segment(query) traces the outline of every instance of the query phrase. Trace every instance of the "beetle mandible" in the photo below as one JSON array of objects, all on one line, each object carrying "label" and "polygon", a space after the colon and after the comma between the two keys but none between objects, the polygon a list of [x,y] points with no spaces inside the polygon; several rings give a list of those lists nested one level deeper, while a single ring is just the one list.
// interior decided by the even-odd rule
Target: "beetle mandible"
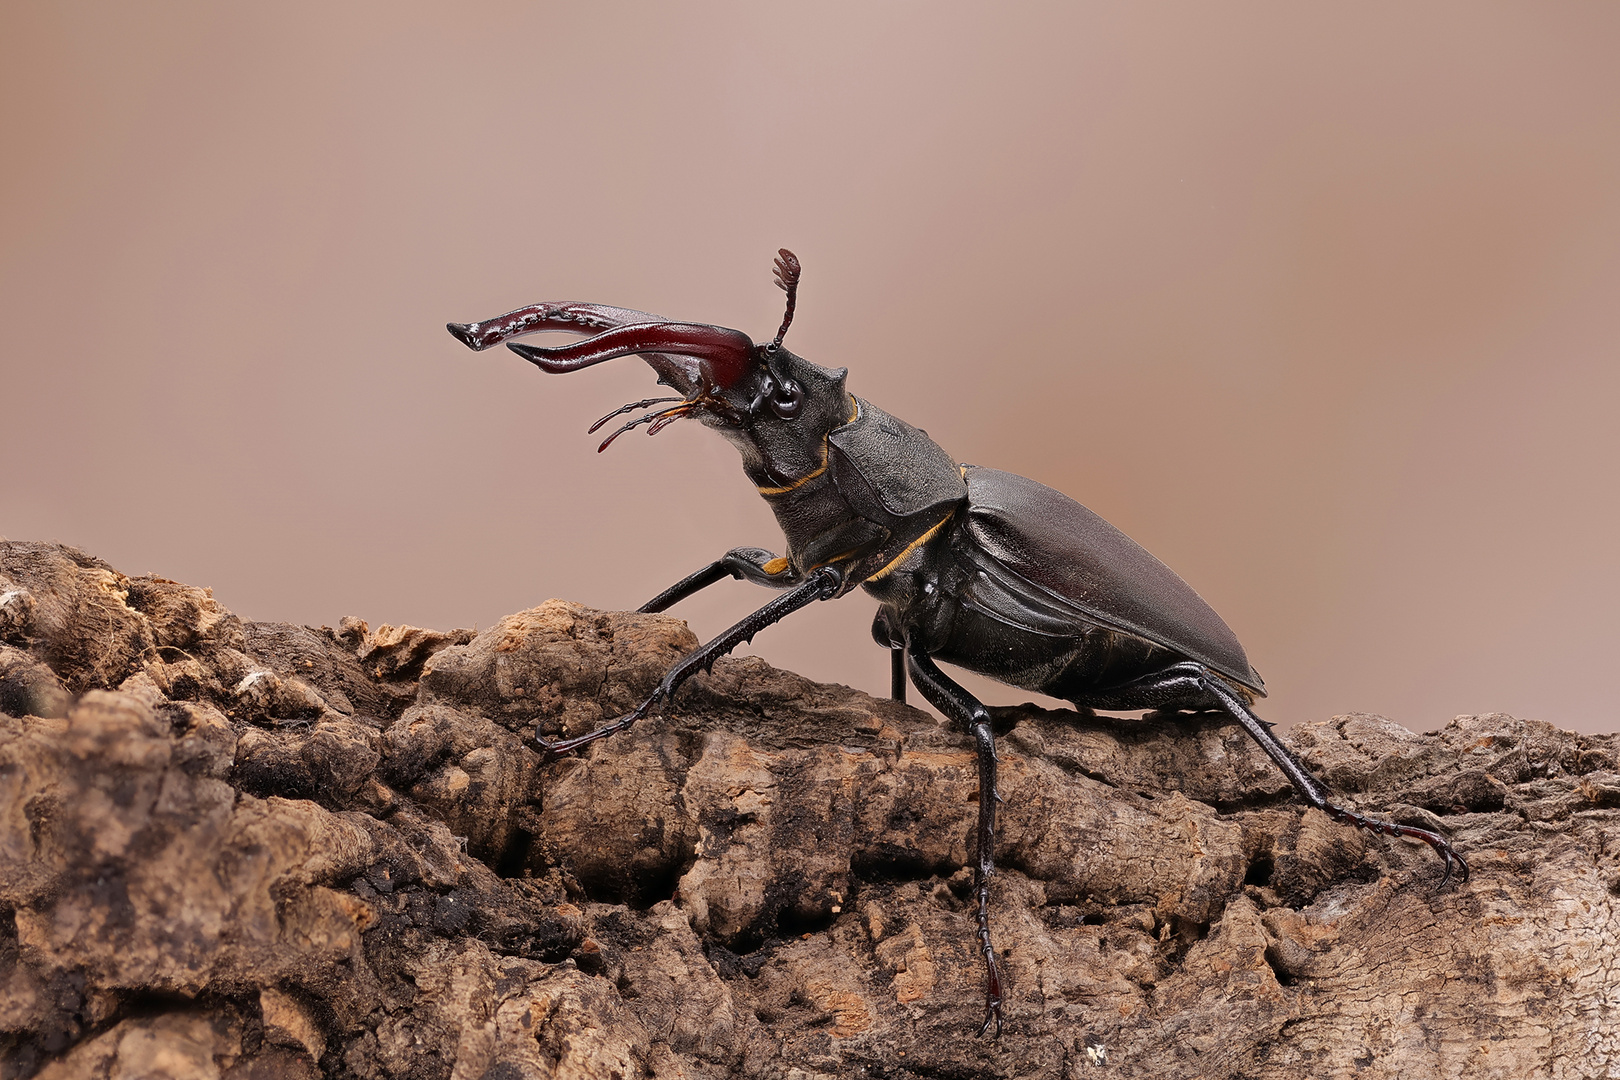
[{"label": "beetle mandible", "polygon": [[757,548],[736,548],[656,596],[639,610],[656,613],[728,576],[787,591],[681,660],[638,708],[587,735],[538,744],[548,761],[622,730],[670,702],[683,681],[800,607],[862,588],[880,602],[872,635],[892,653],[892,697],[904,701],[907,677],[941,713],[962,725],[975,742],[979,780],[975,862],[976,934],[986,970],[985,1017],[978,1034],[1002,1028],[1002,987],[989,926],[989,880],[993,871],[997,764],[991,718],[984,705],[938,667],[937,660],[1093,709],[1222,711],[1232,716],[1286,775],[1305,802],[1352,826],[1427,842],[1445,860],[1444,886],[1455,866],[1466,881],[1469,867],[1445,837],[1429,830],[1372,819],[1331,802],[1325,788],[1250,708],[1265,689],[1232,630],[1180,577],[1107,522],[1061,493],[1015,474],[957,463],[924,432],[847,392],[845,368],[828,369],[806,361],[781,345],[793,319],[801,264],[784,248],[775,262],[776,283],[786,292],[786,313],[774,340],[761,346],[736,329],[666,320],[643,312],[585,302],[538,303],[481,323],[447,325],[452,334],[475,351],[536,331],[570,331],[594,335],[555,349],[508,343],[510,349],[549,373],[567,373],[622,356],[641,355],[677,396],[634,401],[600,419],[592,433],[617,416],[664,404],[622,424],[599,447],[641,424],[651,433],[688,416],[724,435],[741,453],[745,473],[773,509],[788,545],[785,557]]}]

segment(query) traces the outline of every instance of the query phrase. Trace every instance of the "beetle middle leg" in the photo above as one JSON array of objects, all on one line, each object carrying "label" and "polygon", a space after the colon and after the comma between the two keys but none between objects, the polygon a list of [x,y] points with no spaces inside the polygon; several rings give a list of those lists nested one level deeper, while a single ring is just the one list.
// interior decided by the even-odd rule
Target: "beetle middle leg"
[{"label": "beetle middle leg", "polygon": [[1443,858],[1445,867],[1441,888],[1448,882],[1454,868],[1460,871],[1460,880],[1469,880],[1469,866],[1446,837],[1430,830],[1377,820],[1331,802],[1327,789],[1271,731],[1271,725],[1259,718],[1226,681],[1196,662],[1187,661],[1172,666],[1136,682],[1100,694],[1083,704],[1105,709],[1218,707],[1231,715],[1289,779],[1304,801],[1338,821],[1379,834],[1409,837],[1423,841]]},{"label": "beetle middle leg", "polygon": [[991,717],[983,704],[939,669],[930,656],[912,640],[905,649],[911,678],[925,698],[947,716],[961,723],[974,740],[977,753],[979,782],[978,819],[976,835],[975,888],[977,906],[977,938],[986,967],[985,1018],[978,1032],[982,1037],[994,1022],[996,1038],[1002,1031],[1002,985],[989,928],[989,879],[994,871],[993,855],[996,809],[1000,798],[996,788],[997,763]]},{"label": "beetle middle leg", "polygon": [[880,607],[875,615],[871,631],[873,638],[879,646],[890,650],[891,662],[891,699],[902,704],[906,702],[907,669],[905,635],[896,629],[895,622],[887,608]]}]

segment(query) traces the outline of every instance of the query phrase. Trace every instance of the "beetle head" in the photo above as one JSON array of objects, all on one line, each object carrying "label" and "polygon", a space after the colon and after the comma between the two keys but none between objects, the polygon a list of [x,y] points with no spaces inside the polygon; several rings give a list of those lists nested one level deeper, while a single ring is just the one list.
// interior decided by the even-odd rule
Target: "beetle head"
[{"label": "beetle head", "polygon": [[651,399],[626,405],[596,422],[593,432],[617,416],[661,403],[674,405],[630,419],[609,435],[598,449],[605,449],[619,434],[645,424],[652,434],[681,417],[693,417],[722,433],[740,449],[750,470],[778,477],[799,475],[813,457],[819,461],[823,434],[848,421],[853,408],[843,387],[847,370],[822,368],[786,350],[781,343],[793,318],[800,267],[792,253],[783,248],[776,262],[776,281],[787,292],[786,315],[774,340],[760,346],[740,331],[706,324],[671,322],[645,313],[589,304],[540,304],[480,324],[450,324],[449,331],[471,348],[482,349],[516,335],[545,329],[604,330],[592,337],[552,349],[507,342],[510,349],[549,373],[566,373],[624,356],[640,355],[680,397]]}]

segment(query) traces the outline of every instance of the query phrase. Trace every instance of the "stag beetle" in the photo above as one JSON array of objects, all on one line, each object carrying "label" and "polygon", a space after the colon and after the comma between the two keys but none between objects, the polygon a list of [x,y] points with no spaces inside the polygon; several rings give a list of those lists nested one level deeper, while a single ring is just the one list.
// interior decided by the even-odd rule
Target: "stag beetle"
[{"label": "stag beetle", "polygon": [[657,595],[639,610],[656,613],[728,576],[787,591],[680,661],[637,709],[588,734],[538,744],[548,760],[623,730],[671,700],[685,680],[798,608],[863,588],[880,602],[872,634],[892,655],[892,697],[904,701],[907,675],[926,699],[972,734],[980,779],[975,874],[978,943],[986,968],[985,1017],[978,1034],[1002,1027],[1002,987],[989,927],[989,879],[993,871],[997,759],[990,715],[983,704],[937,667],[938,660],[1092,709],[1221,711],[1230,714],[1284,772],[1304,801],[1353,827],[1426,841],[1445,861],[1444,886],[1455,866],[1466,881],[1469,866],[1445,837],[1428,830],[1375,820],[1330,802],[1327,791],[1250,708],[1265,689],[1233,632],[1184,580],[1102,518],[1055,490],[1010,473],[958,463],[921,430],[846,392],[847,368],[824,369],[782,347],[793,318],[801,264],[785,248],[775,262],[776,283],[786,292],[786,314],[773,341],[759,346],[740,331],[591,303],[539,303],[481,323],[447,325],[453,335],[475,351],[536,331],[570,331],[594,335],[555,349],[508,343],[510,349],[549,373],[571,372],[621,356],[640,355],[678,395],[632,402],[600,419],[591,431],[624,414],[667,404],[623,423],[598,448],[642,424],[653,434],[679,418],[692,417],[726,437],[742,454],[744,472],[773,509],[788,544],[785,557],[757,548],[736,548]]}]

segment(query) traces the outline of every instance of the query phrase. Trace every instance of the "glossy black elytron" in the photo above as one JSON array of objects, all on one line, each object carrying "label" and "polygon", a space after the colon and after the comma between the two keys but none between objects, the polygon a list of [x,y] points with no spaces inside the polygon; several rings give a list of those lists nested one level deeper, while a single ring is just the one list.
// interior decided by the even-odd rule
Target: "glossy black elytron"
[{"label": "glossy black elytron", "polygon": [[1444,836],[1424,829],[1378,821],[1341,807],[1249,707],[1265,690],[1234,633],[1184,580],[1103,519],[1056,490],[1010,473],[958,463],[923,432],[846,391],[847,369],[821,368],[781,346],[794,314],[800,265],[785,249],[776,260],[776,281],[787,293],[786,317],[772,342],[760,346],[736,329],[670,321],[634,310],[577,302],[535,304],[482,323],[448,325],[451,333],[475,351],[536,330],[563,330],[594,335],[558,348],[507,346],[547,372],[564,373],[626,355],[641,355],[676,395],[631,403],[599,420],[593,431],[622,414],[666,404],[623,423],[598,448],[639,425],[655,432],[679,418],[692,417],[726,437],[740,452],[745,473],[772,508],[786,540],[786,555],[738,547],[656,596],[640,610],[657,612],[728,576],[787,591],[678,663],[638,709],[587,735],[538,745],[548,757],[565,754],[626,728],[655,709],[667,706],[684,680],[797,608],[862,587],[880,602],[872,634],[893,656],[893,696],[904,701],[907,677],[942,713],[962,724],[975,740],[980,784],[976,853],[977,937],[986,968],[985,1030],[1000,1032],[1002,988],[989,925],[989,878],[993,871],[997,763],[989,714],[980,702],[936,666],[938,660],[1089,708],[1219,710],[1232,716],[1285,773],[1306,802],[1353,826],[1423,840],[1444,858],[1446,881],[1455,865],[1465,881],[1469,867]]}]

